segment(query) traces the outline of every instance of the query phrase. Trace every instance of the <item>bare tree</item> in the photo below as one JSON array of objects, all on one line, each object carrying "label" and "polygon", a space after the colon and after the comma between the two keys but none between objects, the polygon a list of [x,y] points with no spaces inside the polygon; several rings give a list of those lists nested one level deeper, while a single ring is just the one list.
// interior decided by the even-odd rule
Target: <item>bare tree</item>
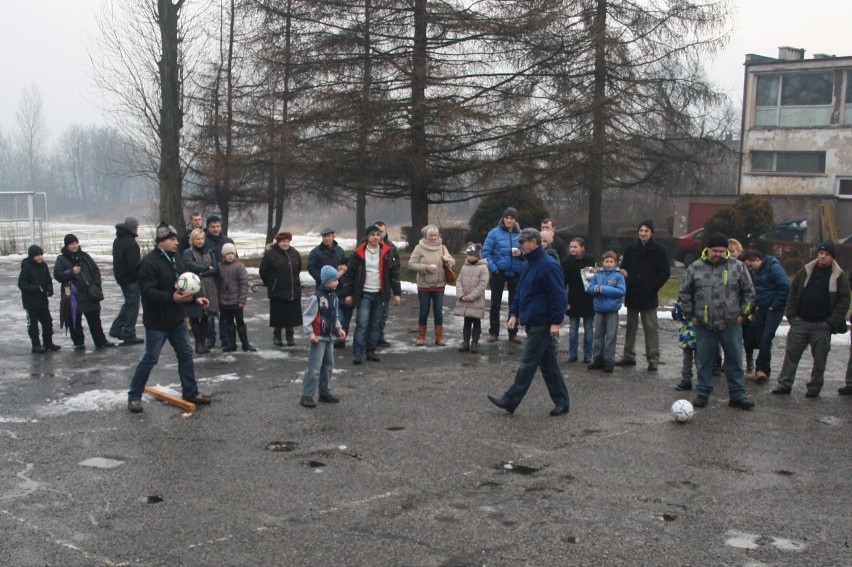
[{"label": "bare tree", "polygon": [[31,191],[42,191],[41,178],[44,172],[43,166],[46,150],[48,132],[44,120],[43,104],[40,92],[35,84],[23,89],[21,98],[16,115],[17,124],[16,141],[16,146],[21,166],[21,189]]}]

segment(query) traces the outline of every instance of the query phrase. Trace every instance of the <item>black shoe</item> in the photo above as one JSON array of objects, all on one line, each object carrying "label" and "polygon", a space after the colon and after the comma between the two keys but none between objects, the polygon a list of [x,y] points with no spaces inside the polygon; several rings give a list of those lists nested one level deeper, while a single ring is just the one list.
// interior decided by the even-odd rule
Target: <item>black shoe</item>
[{"label": "black shoe", "polygon": [[615,366],[625,367],[629,367],[636,366],[636,361],[632,359],[621,358],[615,362]]},{"label": "black shoe", "polygon": [[673,387],[677,391],[690,391],[694,388],[691,380],[684,379]]},{"label": "black shoe", "polygon": [[576,356],[570,356],[567,362],[572,363],[576,362],[578,361],[578,357]]},{"label": "black shoe", "polygon": [[812,391],[810,390],[806,393],[805,397],[810,399],[814,399],[818,397],[820,392],[816,391]]},{"label": "black shoe", "polygon": [[360,357],[358,357],[353,359],[353,363],[354,365],[358,365],[362,364],[363,359]]},{"label": "black shoe", "polygon": [[791,392],[791,390],[779,385],[772,390],[771,393],[777,395],[789,395]]},{"label": "black shoe", "polygon": [[116,344],[109,341],[106,342],[95,346],[97,349],[110,348],[112,348],[116,346]]},{"label": "black shoe", "polygon": [[751,410],[755,407],[755,403],[751,400],[747,398],[741,398],[737,399],[731,399],[728,404],[729,406],[744,410]]},{"label": "black shoe", "polygon": [[312,408],[316,407],[316,403],[313,398],[314,397],[308,396],[302,396],[300,399],[300,405],[307,408]]},{"label": "black shoe", "polygon": [[51,343],[49,344],[45,344],[45,348],[49,351],[51,352],[55,352],[61,349],[62,347],[58,345]]},{"label": "black shoe", "polygon": [[488,400],[492,402],[496,406],[512,414],[514,412],[515,408],[509,405],[507,401],[503,398],[498,398],[488,395]]},{"label": "black shoe", "polygon": [[335,396],[331,394],[320,394],[318,398],[319,402],[324,403],[339,403],[340,399]]},{"label": "black shoe", "polygon": [[144,343],[144,339],[137,337],[131,337],[133,338],[124,339],[118,346],[131,346],[140,344]]},{"label": "black shoe", "polygon": [[701,408],[706,407],[708,403],[708,396],[700,394],[696,396],[696,397],[692,403],[693,407]]},{"label": "black shoe", "polygon": [[33,345],[30,352],[38,354],[42,354],[47,352],[47,349],[40,345]]},{"label": "black shoe", "polygon": [[847,385],[837,390],[838,391],[838,395],[843,396],[852,395],[852,385]]},{"label": "black shoe", "polygon": [[647,371],[652,372],[656,372],[658,369],[658,363],[654,362],[650,362],[647,367]]},{"label": "black shoe", "polygon": [[141,413],[144,411],[141,400],[132,400],[127,403],[128,410],[132,413]]},{"label": "black shoe", "polygon": [[587,365],[587,370],[601,370],[605,368],[604,364],[599,361],[595,361]]},{"label": "black shoe", "polygon": [[84,351],[85,349],[85,344],[75,344],[74,346],[74,350],[80,351]]},{"label": "black shoe", "polygon": [[605,373],[613,373],[614,371],[614,365],[612,364],[605,364],[603,369]]},{"label": "black shoe", "polygon": [[283,347],[284,343],[281,337],[276,335],[273,339],[273,344],[274,346]]},{"label": "black shoe", "polygon": [[368,351],[366,355],[366,359],[369,361],[374,362],[378,362],[382,359],[379,358],[374,351]]},{"label": "black shoe", "polygon": [[384,339],[380,339],[382,340],[378,341],[377,347],[382,348],[386,348],[391,346],[391,344],[387,341]]},{"label": "black shoe", "polygon": [[583,359],[583,363],[586,364],[588,364],[592,362],[592,359],[590,357],[586,357]]},{"label": "black shoe", "polygon": [[199,393],[192,397],[184,398],[184,400],[193,403],[197,405],[210,405],[212,400],[211,400],[210,396],[204,395]]},{"label": "black shoe", "polygon": [[550,412],[550,416],[559,416],[567,414],[569,411],[569,407],[567,406],[555,406]]}]

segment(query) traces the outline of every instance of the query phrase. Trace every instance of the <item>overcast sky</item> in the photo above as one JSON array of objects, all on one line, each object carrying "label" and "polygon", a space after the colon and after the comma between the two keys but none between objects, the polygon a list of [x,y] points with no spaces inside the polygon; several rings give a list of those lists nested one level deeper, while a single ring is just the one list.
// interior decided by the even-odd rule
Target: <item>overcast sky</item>
[{"label": "overcast sky", "polygon": [[[99,99],[99,92],[92,86],[85,47],[87,40],[96,30],[96,13],[102,0],[0,0],[0,13],[4,22],[0,28],[0,70],[0,129],[7,136],[14,128],[14,117],[24,87],[35,83],[42,96],[46,121],[51,135],[55,136],[71,124],[103,124],[107,121],[94,103]],[[852,22],[852,0],[732,0],[735,7],[730,41],[724,52],[707,67],[710,75],[739,105],[742,91],[743,63],[746,52],[777,57],[777,48],[781,45],[804,48],[808,59],[815,53],[826,53],[841,56],[852,56],[849,26]]]}]

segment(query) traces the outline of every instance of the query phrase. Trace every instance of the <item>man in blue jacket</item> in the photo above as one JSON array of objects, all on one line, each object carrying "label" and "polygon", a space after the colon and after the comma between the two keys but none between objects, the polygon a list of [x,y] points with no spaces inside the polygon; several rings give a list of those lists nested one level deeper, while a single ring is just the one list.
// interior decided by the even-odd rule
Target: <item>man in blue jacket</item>
[{"label": "man in blue jacket", "polygon": [[541,236],[538,230],[528,228],[519,232],[518,242],[526,261],[519,279],[517,292],[509,310],[508,330],[517,332],[518,323],[526,326],[527,340],[522,358],[512,386],[499,398],[488,395],[489,401],[512,414],[526,394],[539,367],[555,406],[549,415],[556,416],[567,414],[569,410],[569,393],[557,361],[556,352],[556,339],[567,308],[567,295],[561,268],[557,260],[546,254],[541,245]]},{"label": "man in blue jacket", "polygon": [[[520,273],[523,265],[518,248],[518,237],[520,230],[517,223],[518,210],[513,207],[508,207],[504,212],[501,220],[496,227],[489,231],[482,248],[482,257],[486,259],[490,273],[490,288],[491,292],[490,309],[489,342],[496,342],[498,338],[500,325],[500,312],[504,287],[508,287],[509,305],[513,303]],[[517,329],[509,329],[509,342],[521,343],[517,336]]]},{"label": "man in blue jacket", "polygon": [[759,352],[755,365],[755,373],[745,377],[762,382],[768,380],[771,373],[770,367],[772,342],[778,327],[783,319],[790,286],[790,281],[780,263],[772,256],[763,256],[758,250],[749,250],[745,255],[744,263],[750,271],[755,290],[756,297],[754,309],[754,330]]}]

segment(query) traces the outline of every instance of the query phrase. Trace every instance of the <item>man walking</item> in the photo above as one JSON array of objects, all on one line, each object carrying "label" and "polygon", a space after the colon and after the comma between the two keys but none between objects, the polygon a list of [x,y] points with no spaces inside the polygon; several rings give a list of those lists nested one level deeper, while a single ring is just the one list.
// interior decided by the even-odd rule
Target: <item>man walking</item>
[{"label": "man walking", "polygon": [[654,226],[652,220],[645,220],[639,226],[639,239],[626,247],[620,267],[627,280],[627,292],[625,298],[627,313],[625,340],[622,359],[616,362],[616,366],[636,366],[635,346],[639,322],[641,320],[644,336],[648,371],[657,371],[660,357],[658,320],[656,311],[659,304],[658,292],[670,277],[669,257],[665,248],[653,239]]},{"label": "man walking", "polygon": [[803,267],[796,275],[792,282],[786,308],[786,316],[790,324],[782,367],[778,375],[778,386],[772,390],[772,394],[785,395],[791,393],[799,362],[806,348],[810,346],[813,358],[811,380],[807,384],[806,398],[818,398],[823,385],[826,362],[831,345],[831,334],[846,332],[846,315],[850,306],[850,282],[848,276],[835,261],[837,247],[833,241],[826,241],[818,249],[817,258]]},{"label": "man walking", "polygon": [[199,393],[194,371],[193,352],[184,318],[183,305],[194,301],[204,309],[210,304],[204,297],[195,298],[191,295],[182,295],[174,288],[177,277],[186,270],[182,257],[176,253],[179,245],[177,231],[165,222],[161,222],[156,231],[156,247],[139,262],[138,274],[143,306],[143,323],[146,331],[145,352],[134,373],[128,394],[128,410],[133,413],[142,413],[141,397],[151,372],[157,363],[162,348],[167,339],[176,352],[183,399],[199,405],[210,404],[210,398]]},{"label": "man walking", "polygon": [[549,415],[556,416],[567,414],[569,410],[569,393],[557,361],[556,350],[556,338],[565,315],[567,304],[567,296],[560,264],[540,247],[541,239],[540,231],[533,229],[523,229],[519,234],[518,241],[526,261],[520,276],[517,291],[509,311],[508,329],[517,331],[518,324],[526,326],[527,340],[519,367],[513,385],[499,398],[488,395],[489,401],[512,414],[525,396],[539,367],[555,406]]},{"label": "man walking", "polygon": [[[491,292],[490,309],[489,342],[497,342],[501,324],[500,313],[504,288],[508,289],[509,305],[513,302],[520,272],[522,268],[522,264],[518,247],[518,235],[520,230],[517,224],[517,209],[508,206],[497,226],[489,231],[482,249],[482,256],[487,260],[490,273],[490,288]],[[517,328],[509,329],[509,340],[513,343],[520,343],[517,334]]]},{"label": "man walking", "polygon": [[698,363],[698,394],[692,404],[699,409],[705,407],[713,390],[712,369],[720,344],[724,353],[724,369],[729,391],[729,406],[751,411],[755,403],[746,397],[743,362],[742,322],[748,315],[755,297],[752,281],[744,265],[729,254],[727,238],[722,234],[715,234],[709,239],[700,259],[689,266],[680,288],[679,298],[685,318],[695,323]]},{"label": "man walking", "polygon": [[399,278],[399,266],[390,261],[390,247],[381,240],[381,231],[375,224],[366,229],[366,237],[353,252],[349,260],[346,272],[343,277],[343,289],[344,303],[348,306],[354,306],[356,310],[356,329],[353,341],[353,364],[361,364],[366,350],[367,361],[379,362],[380,358],[376,354],[379,336],[379,324],[382,312],[382,300],[392,298],[394,305],[399,305],[401,298],[401,286]]},{"label": "man walking", "polygon": [[140,260],[140,248],[136,240],[138,233],[139,222],[133,217],[126,217],[123,223],[115,225],[116,235],[112,250],[114,277],[122,292],[124,302],[110,328],[109,335],[122,341],[121,346],[135,345],[144,342],[142,338],[136,336],[136,324],[138,317],[141,296],[137,276],[137,266]]}]

